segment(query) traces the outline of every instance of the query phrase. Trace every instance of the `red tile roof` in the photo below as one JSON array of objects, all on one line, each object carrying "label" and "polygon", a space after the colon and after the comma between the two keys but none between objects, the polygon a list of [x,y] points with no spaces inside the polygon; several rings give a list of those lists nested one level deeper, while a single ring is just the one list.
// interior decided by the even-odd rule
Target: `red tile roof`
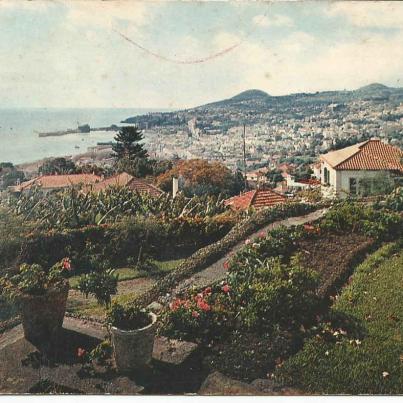
[{"label": "red tile roof", "polygon": [[93,184],[100,181],[102,177],[92,174],[70,174],[68,175],[44,175],[30,180],[22,183],[13,189],[18,192],[29,189],[35,186],[41,187],[43,189],[60,189],[80,184],[87,185]]},{"label": "red tile roof", "polygon": [[306,184],[311,185],[319,185],[322,183],[319,180],[311,178],[307,179],[302,179],[295,181],[298,183]]},{"label": "red tile roof", "polygon": [[142,179],[136,178],[127,173],[122,173],[106,179],[92,186],[91,191],[98,192],[107,188],[111,186],[124,186],[136,191],[140,193],[147,193],[153,196],[157,197],[163,193],[163,191],[155,186],[146,182]]},{"label": "red tile roof", "polygon": [[284,203],[288,200],[286,197],[272,190],[266,189],[259,189],[255,190],[249,191],[237,196],[235,196],[226,200],[225,205],[230,207],[235,210],[247,210],[248,208],[253,207],[257,209],[265,207],[269,207],[280,203]]},{"label": "red tile roof", "polygon": [[384,143],[379,140],[372,139],[345,149],[334,151],[323,155],[322,158],[330,164],[335,170],[390,170],[403,172],[403,151],[396,147]]}]

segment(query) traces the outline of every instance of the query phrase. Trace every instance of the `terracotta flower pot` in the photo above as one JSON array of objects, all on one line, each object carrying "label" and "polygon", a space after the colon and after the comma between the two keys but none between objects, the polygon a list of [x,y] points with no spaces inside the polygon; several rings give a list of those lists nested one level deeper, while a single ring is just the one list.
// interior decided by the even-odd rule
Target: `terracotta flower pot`
[{"label": "terracotta flower pot", "polygon": [[147,366],[151,362],[156,329],[156,324],[157,316],[153,313],[149,313],[152,322],[144,328],[133,330],[122,330],[115,327],[111,327],[112,342],[114,350],[114,356],[117,369],[122,372],[141,369]]},{"label": "terracotta flower pot", "polygon": [[34,296],[36,295],[22,294],[20,298],[20,306],[24,335],[27,340],[36,344],[42,344],[47,343],[55,339],[62,326],[66,308],[66,303],[68,295],[69,285],[67,281],[62,288],[51,289],[44,295]]}]

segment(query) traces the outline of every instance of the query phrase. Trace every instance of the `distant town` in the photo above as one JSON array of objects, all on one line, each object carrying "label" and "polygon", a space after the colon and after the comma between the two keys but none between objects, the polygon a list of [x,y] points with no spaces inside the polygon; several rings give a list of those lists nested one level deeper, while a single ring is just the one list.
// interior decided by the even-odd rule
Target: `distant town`
[{"label": "distant town", "polygon": [[[219,161],[232,170],[244,169],[243,152],[243,138],[245,137],[246,166],[248,171],[263,167],[273,168],[284,162],[292,162],[301,163],[314,162],[317,156],[333,148],[351,144],[370,138],[378,138],[398,147],[403,146],[403,88],[390,88],[380,84],[372,84],[354,91],[333,91],[310,94],[305,93],[273,97],[259,90],[246,91],[230,99],[176,112],[152,113],[140,116],[130,117],[121,123],[137,125],[143,132],[150,157],[158,159],[205,159],[211,161]],[[101,144],[91,148],[89,152],[75,158],[76,162],[83,164],[94,163],[109,165],[114,161],[110,156],[111,144]]]}]

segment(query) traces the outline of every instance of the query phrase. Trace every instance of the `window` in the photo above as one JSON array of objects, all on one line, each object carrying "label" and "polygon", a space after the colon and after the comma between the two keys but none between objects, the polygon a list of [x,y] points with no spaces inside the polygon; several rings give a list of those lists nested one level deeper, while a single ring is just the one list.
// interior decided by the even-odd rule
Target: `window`
[{"label": "window", "polygon": [[329,184],[330,178],[330,174],[329,170],[325,167],[324,168],[324,182],[325,184]]},{"label": "window", "polygon": [[355,195],[357,194],[357,179],[355,178],[349,178],[349,190],[350,194]]}]

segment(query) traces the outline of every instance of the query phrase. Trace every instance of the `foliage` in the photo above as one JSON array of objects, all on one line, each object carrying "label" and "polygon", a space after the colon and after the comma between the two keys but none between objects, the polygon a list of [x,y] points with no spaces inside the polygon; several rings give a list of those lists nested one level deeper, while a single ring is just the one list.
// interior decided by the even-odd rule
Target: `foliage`
[{"label": "foliage", "polygon": [[201,270],[221,258],[233,247],[241,241],[255,232],[260,228],[277,220],[309,213],[318,208],[320,206],[302,203],[288,203],[286,204],[281,204],[254,212],[235,225],[226,235],[219,240],[205,247],[200,249],[187,259],[173,271],[166,276],[148,291],[142,295],[142,299],[137,302],[140,304],[149,304],[161,295],[167,293],[179,281]]},{"label": "foliage", "polygon": [[173,199],[168,194],[163,194],[157,198],[143,193],[142,194],[125,187],[110,187],[99,193],[84,193],[74,188],[51,194],[44,198],[38,188],[25,195],[21,195],[16,201],[11,200],[9,204],[12,210],[18,215],[28,219],[36,220],[40,226],[47,229],[54,228],[75,228],[87,225],[97,225],[116,222],[128,216],[156,216],[165,221],[185,217],[211,217],[224,211],[223,197],[206,195],[189,199],[180,194]]},{"label": "foliage", "polygon": [[321,229],[328,231],[360,233],[374,239],[391,239],[399,237],[402,232],[403,222],[402,216],[396,213],[385,210],[377,210],[373,207],[348,201],[339,204],[329,210],[323,219],[320,224]]},{"label": "foliage", "polygon": [[70,260],[65,257],[62,261],[56,264],[47,271],[46,271],[38,264],[27,265],[29,264],[23,264],[20,266],[19,273],[13,276],[5,275],[1,280],[0,285],[4,294],[12,298],[19,294],[44,295],[48,290],[62,287],[66,285],[66,281],[65,279],[71,268]]},{"label": "foliage", "polygon": [[294,176],[296,181],[310,179],[312,174],[313,174],[313,170],[311,168],[308,164],[304,165],[300,165],[294,172]]},{"label": "foliage", "polygon": [[162,190],[169,191],[172,189],[172,178],[179,178],[182,183],[181,189],[187,196],[196,195],[211,194],[220,195],[218,194],[232,195],[238,193],[243,187],[242,181],[237,175],[233,175],[229,169],[219,162],[209,162],[205,160],[194,159],[196,160],[183,160],[178,162],[174,167],[157,178],[157,184]]},{"label": "foliage", "polygon": [[19,171],[12,163],[0,163],[0,189],[7,189],[8,186],[12,186],[17,184],[17,182],[21,182],[25,179],[25,175],[23,171]]},{"label": "foliage", "polygon": [[96,271],[82,275],[78,281],[77,289],[88,298],[89,294],[93,295],[97,300],[100,305],[109,306],[111,302],[111,295],[115,295],[117,292],[118,277],[113,269],[106,269],[108,270]]},{"label": "foliage", "polygon": [[106,323],[110,326],[117,327],[118,329],[125,330],[132,330],[141,329],[147,326],[151,323],[151,319],[148,312],[135,305],[124,305],[116,303],[113,303],[107,313]]},{"label": "foliage", "polygon": [[[279,258],[268,258],[264,261],[260,260],[260,264],[250,268],[240,267],[233,262],[228,265],[229,273],[222,284],[207,288],[201,292],[194,290],[184,298],[177,298],[171,303],[164,320],[164,333],[172,337],[179,337],[192,340],[203,339],[222,338],[235,327],[260,334],[273,332],[277,329],[297,329],[303,324],[311,323],[318,302],[315,295],[317,283],[317,277],[314,272],[302,268],[297,259],[292,259],[289,264],[282,264]],[[239,276],[238,269],[242,272]]]},{"label": "foliage", "polygon": [[[298,329],[301,324],[306,325],[312,321],[318,304],[315,291],[318,283],[317,273],[303,268],[297,259],[293,258],[289,265],[281,264],[280,258],[269,258],[262,262],[261,267],[257,268],[256,273],[244,282],[239,282],[239,278],[230,275],[228,281],[236,298],[236,302],[243,308],[240,312],[240,317],[247,328],[260,332],[265,331],[273,331],[276,326],[285,329]],[[236,273],[237,267],[231,266],[231,271]]]},{"label": "foliage", "polygon": [[269,170],[266,174],[266,176],[269,182],[270,187],[272,187],[274,188],[278,182],[282,182],[284,179],[280,170],[276,169],[271,169],[273,170]]},{"label": "foliage", "polygon": [[67,159],[62,157],[58,157],[56,158],[52,158],[45,161],[38,169],[39,174],[42,175],[68,174],[72,174],[76,173],[76,167],[73,161]]},{"label": "foliage", "polygon": [[114,138],[115,142],[112,147],[115,154],[115,157],[118,170],[127,172],[138,177],[144,177],[146,174],[151,173],[151,169],[147,152],[141,143],[144,138],[141,131],[137,127],[131,126],[127,126],[121,128]]},{"label": "foliage", "polygon": [[401,186],[395,189],[386,197],[384,201],[378,201],[375,206],[375,208],[385,208],[389,210],[399,212],[403,212],[403,187]]},{"label": "foliage", "polygon": [[[284,366],[277,371],[276,377],[281,383],[294,385],[312,393],[341,394],[402,394],[403,377],[401,369],[401,338],[402,326],[399,317],[402,311],[401,280],[403,273],[403,258],[401,244],[396,243],[383,246],[358,267],[353,276],[351,283],[347,286],[331,308],[331,320],[320,325],[317,332],[306,342],[303,350],[286,362]],[[337,314],[339,318],[341,314],[350,319],[345,323],[335,322],[333,317]]]}]

